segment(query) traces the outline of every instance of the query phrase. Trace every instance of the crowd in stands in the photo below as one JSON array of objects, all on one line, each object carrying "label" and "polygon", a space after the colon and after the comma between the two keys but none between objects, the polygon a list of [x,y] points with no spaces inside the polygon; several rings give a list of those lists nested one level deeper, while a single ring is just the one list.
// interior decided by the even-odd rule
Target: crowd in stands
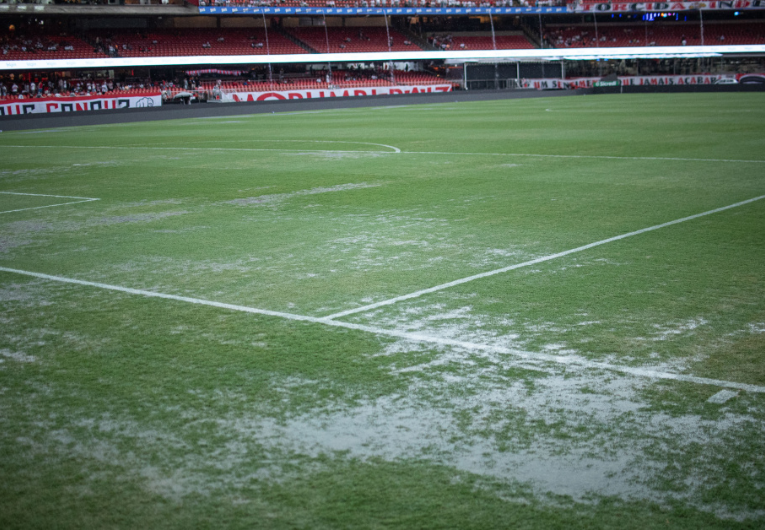
[{"label": "crowd in stands", "polygon": [[[342,7],[352,8],[376,7],[501,7],[566,6],[566,0],[199,0],[199,6],[235,6],[268,7]],[[141,5],[145,4],[162,5],[184,5],[184,0],[123,0],[124,5]],[[85,2],[81,0],[44,0],[54,4],[70,4],[107,5],[109,0],[89,0]],[[0,0],[0,4],[6,3],[29,4],[38,4],[41,0]],[[584,3],[599,3],[604,0],[579,0]]]},{"label": "crowd in stands", "polygon": [[74,79],[51,76],[32,76],[0,78],[0,100],[19,100],[54,97],[111,96],[124,96],[161,93],[170,97],[181,92],[204,92],[208,94],[223,90],[249,92],[301,89],[342,89],[358,87],[376,87],[398,85],[424,85],[443,84],[445,80],[427,71],[396,70],[392,72],[383,68],[373,69],[357,69],[333,70],[331,74],[324,70],[285,74],[283,70],[270,74],[259,74],[260,79],[254,79],[245,72],[238,76],[230,76],[226,79],[184,76],[171,80],[151,80],[116,81],[112,79]]},{"label": "crowd in stands", "polygon": [[428,43],[437,48],[444,50],[479,50],[494,49],[496,44],[496,49],[532,49],[536,46],[531,42],[522,34],[516,35],[501,35],[495,36],[493,40],[491,35],[483,36],[457,36],[450,34],[445,35],[432,35],[428,37]]},{"label": "crowd in stands", "polygon": [[299,27],[286,30],[255,28],[206,28],[137,30],[102,30],[83,33],[79,38],[61,35],[54,37],[43,35],[25,36],[7,35],[0,38],[3,60],[62,59],[109,57],[141,57],[227,55],[306,54],[313,52],[327,53],[327,35],[329,39],[329,51],[333,53],[402,51],[419,50],[418,46],[397,30],[377,27],[347,28],[334,27],[326,28],[322,27]]},{"label": "crowd in stands", "polygon": [[[60,31],[46,31],[40,28],[11,29],[0,36],[0,57],[5,61],[37,59],[41,60],[116,57],[144,57],[287,54],[415,51],[420,49],[414,37],[410,37],[392,27],[337,27],[310,26],[289,28],[207,28],[136,30],[120,29],[83,32],[74,35]],[[699,23],[625,23],[588,24],[573,25],[546,25],[543,37],[547,45],[558,48],[701,45],[703,41]],[[492,38],[490,33],[467,35],[456,33],[434,33],[427,37],[429,46],[444,50],[530,49],[536,46],[520,32],[509,32]],[[765,44],[765,22],[712,22],[704,25],[703,44]]]},{"label": "crowd in stands", "polygon": [[9,26],[13,29],[0,36],[0,51],[3,61],[38,59],[40,60],[53,59],[92,58],[103,57],[103,51],[95,48],[80,39],[64,33],[55,35],[48,34],[43,32],[27,33],[16,32],[14,26]]},{"label": "crowd in stands", "polygon": [[152,84],[148,81],[132,82],[116,82],[111,79],[73,79],[38,76],[15,79],[12,75],[10,79],[0,79],[0,100],[19,100],[56,97],[75,97],[109,95],[120,95],[124,96],[157,93],[161,90],[161,83]]},{"label": "crowd in stands", "polygon": [[396,70],[392,72],[383,68],[376,69],[356,69],[334,70],[330,73],[325,70],[318,70],[287,74],[282,71],[272,74],[271,78],[256,80],[237,79],[201,81],[200,86],[206,90],[213,90],[217,87],[221,90],[251,92],[298,89],[309,90],[341,89],[359,87],[374,87],[398,85],[421,85],[444,84],[444,79],[426,71],[416,71]]},{"label": "crowd in stands", "polygon": [[[332,53],[368,52],[399,51],[409,51],[421,49],[394,28],[374,27],[347,28],[333,27],[314,27],[291,28],[287,30],[290,35],[304,43],[317,52],[324,53],[328,51]],[[329,50],[328,45],[327,38],[329,39]]]},{"label": "crowd in stands", "polygon": [[290,54],[308,53],[309,52],[277,31],[266,31],[261,28],[229,28],[225,29],[209,28],[154,30],[149,32],[113,31],[106,37],[115,46],[117,55],[124,57],[157,56],[234,55]]},{"label": "crowd in stands", "polygon": [[[109,0],[0,0],[0,4],[51,4],[74,5],[109,5]],[[145,5],[149,4],[154,5],[184,5],[184,0],[123,0],[124,5]]]},{"label": "crowd in stands", "polygon": [[[607,47],[651,46],[669,46],[702,45],[700,24],[679,24],[647,25],[637,24],[601,25],[596,29],[593,24],[562,27],[547,27],[545,37],[547,43],[558,48]],[[765,24],[759,23],[734,24],[730,23],[717,23],[704,25],[704,45],[721,44],[765,44]]]},{"label": "crowd in stands", "polygon": [[332,7],[353,8],[400,7],[455,8],[460,7],[468,8],[473,7],[523,7],[548,6],[566,6],[566,0],[200,0],[199,6],[237,6],[260,7],[314,7],[319,8]]}]

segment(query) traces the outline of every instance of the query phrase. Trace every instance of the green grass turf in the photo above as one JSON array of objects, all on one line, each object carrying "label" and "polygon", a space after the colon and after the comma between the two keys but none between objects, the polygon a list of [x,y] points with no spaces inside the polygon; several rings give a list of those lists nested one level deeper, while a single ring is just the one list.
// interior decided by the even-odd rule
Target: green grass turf
[{"label": "green grass turf", "polygon": [[[625,366],[765,387],[765,200],[338,319],[389,331],[410,332],[499,348],[461,347],[142,296],[0,271],[0,528],[210,527],[277,528],[758,528],[765,522],[765,393],[741,391],[723,403],[708,402],[720,385],[639,377],[617,371]],[[99,201],[0,214],[0,266],[318,318],[765,195],[765,107],[760,93],[578,97],[343,110],[287,115],[262,115],[5,133],[0,136],[0,192],[93,197]],[[62,198],[0,194],[0,212],[58,204]],[[604,363],[599,368],[551,360],[555,359]]]}]

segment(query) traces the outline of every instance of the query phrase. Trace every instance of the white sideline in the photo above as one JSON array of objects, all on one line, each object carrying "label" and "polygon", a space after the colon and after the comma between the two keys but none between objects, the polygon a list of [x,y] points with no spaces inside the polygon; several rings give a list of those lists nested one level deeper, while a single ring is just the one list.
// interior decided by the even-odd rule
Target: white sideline
[{"label": "white sideline", "polygon": [[362,153],[416,155],[464,156],[496,156],[519,157],[548,158],[581,159],[639,160],[648,161],[669,161],[723,163],[746,163],[765,164],[765,160],[729,159],[688,158],[674,157],[639,157],[596,155],[569,155],[518,153],[466,152],[438,152],[416,151],[403,151],[391,152],[385,151],[305,150],[266,148],[227,148],[205,147],[171,147],[149,146],[85,146],[43,145],[4,145],[8,148],[50,148],[73,149],[113,149],[132,150],[136,149],[157,150],[182,150],[234,152],[238,151],[247,152],[268,151],[289,152],[313,152]]},{"label": "white sideline", "polygon": [[[148,146],[61,146],[39,145],[34,146],[14,145],[6,145],[2,147],[13,148],[33,148],[88,149],[129,150],[176,150],[189,151],[240,152],[292,152],[309,153],[313,152],[320,153],[361,153],[384,154],[400,154],[400,150],[395,151],[365,150],[333,150],[299,149],[263,148],[227,148],[205,147],[170,147]],[[399,149],[391,146],[385,146],[394,149]],[[382,144],[373,144],[376,145],[384,145]]]},{"label": "white sideline", "polygon": [[493,270],[463,278],[404,295],[400,296],[326,316],[327,319],[334,319],[392,304],[401,301],[418,297],[423,295],[442,290],[472,281],[559,258],[612,242],[691,220],[748,204],[765,198],[765,194],[753,198],[715,209],[623,234],[578,247],[554,254],[548,255],[524,262]]},{"label": "white sideline", "polygon": [[401,151],[401,154],[424,155],[440,155],[445,156],[456,155],[479,156],[497,156],[520,157],[549,158],[584,159],[634,160],[653,161],[672,161],[695,162],[713,162],[736,163],[765,163],[765,160],[725,159],[690,158],[674,157],[639,157],[603,155],[570,155],[548,154],[514,153],[448,152]]},{"label": "white sideline", "polygon": [[249,139],[245,140],[232,140],[235,142],[242,142],[261,143],[265,142],[270,143],[320,143],[343,144],[349,144],[368,145],[385,147],[391,149],[393,153],[401,153],[401,150],[397,147],[385,144],[366,142],[331,140],[286,140],[282,139],[276,140],[260,140],[262,139],[254,140]]},{"label": "white sideline", "polygon": [[[237,140],[229,141],[229,143],[233,142],[235,143],[239,142],[260,143],[318,143],[341,144],[351,144],[366,145],[379,146],[391,149],[391,153],[399,153],[402,151],[397,147],[384,144],[367,142],[347,141],[321,140],[256,140],[248,139],[246,140]],[[127,144],[126,147],[133,147],[133,144]],[[280,151],[284,149],[277,148]],[[136,147],[140,148],[143,146],[138,146]]]},{"label": "white sideline", "polygon": [[319,324],[365,332],[373,334],[405,339],[410,341],[456,347],[477,351],[515,356],[529,362],[545,362],[618,372],[645,378],[681,381],[759,393],[765,393],[765,386],[761,386],[659,371],[643,368],[620,366],[578,358],[530,352],[439,337],[430,336],[425,334],[383,329],[375,327],[338,321],[327,318],[319,318],[225,303],[190,297],[167,294],[125,287],[3,267],[0,267],[0,272],[5,272],[65,283],[87,286],[136,295],[177,301],[249,313]]},{"label": "white sideline", "polygon": [[0,211],[0,214],[10,213],[23,211],[40,209],[73,204],[96,201],[101,199],[95,198],[91,198],[71,196],[67,196],[43,194],[41,194],[0,191],[0,194],[15,195],[31,196],[46,197],[63,198],[82,199],[80,200],[41,206],[17,209],[5,211]]}]

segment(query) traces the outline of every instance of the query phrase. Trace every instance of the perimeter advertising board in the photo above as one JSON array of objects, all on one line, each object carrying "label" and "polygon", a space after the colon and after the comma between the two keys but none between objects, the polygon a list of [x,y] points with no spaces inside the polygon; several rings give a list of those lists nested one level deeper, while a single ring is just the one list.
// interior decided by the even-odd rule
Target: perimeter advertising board
[{"label": "perimeter advertising board", "polygon": [[223,94],[223,101],[232,102],[308,99],[386,95],[451,92],[452,88],[448,83],[444,85],[385,86],[379,87],[362,87],[327,89],[275,91],[261,92],[227,92]]},{"label": "perimeter advertising board", "polygon": [[9,101],[0,100],[0,117],[13,115],[30,114],[72,112],[94,111],[98,110],[158,107],[162,104],[160,93],[137,96],[91,96],[69,97],[54,97],[27,99],[17,99]]},{"label": "perimeter advertising board", "polygon": [[521,79],[520,88],[532,88],[540,90],[589,88],[599,86],[675,86],[698,85],[710,85],[715,84],[721,80],[731,78],[731,75],[670,75],[666,76],[629,76],[619,77],[617,82],[613,82],[613,85],[604,85],[599,77],[590,77],[567,79],[550,78],[538,79]]}]

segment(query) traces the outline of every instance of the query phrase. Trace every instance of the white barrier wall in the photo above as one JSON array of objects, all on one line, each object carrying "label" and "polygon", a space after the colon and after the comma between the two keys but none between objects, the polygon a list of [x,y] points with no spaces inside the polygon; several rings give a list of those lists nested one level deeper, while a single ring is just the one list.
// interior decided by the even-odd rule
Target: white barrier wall
[{"label": "white barrier wall", "polygon": [[429,93],[450,92],[452,88],[448,83],[443,85],[386,86],[378,87],[366,87],[308,90],[294,90],[259,92],[224,92],[222,101],[233,102],[279,100],[310,99],[383,95]]},{"label": "white barrier wall", "polygon": [[63,112],[78,112],[111,109],[120,109],[150,107],[159,107],[162,103],[160,93],[141,96],[129,96],[121,97],[116,95],[98,96],[64,97],[56,97],[20,99],[6,102],[0,99],[0,117],[5,116],[24,114],[54,113]]}]

